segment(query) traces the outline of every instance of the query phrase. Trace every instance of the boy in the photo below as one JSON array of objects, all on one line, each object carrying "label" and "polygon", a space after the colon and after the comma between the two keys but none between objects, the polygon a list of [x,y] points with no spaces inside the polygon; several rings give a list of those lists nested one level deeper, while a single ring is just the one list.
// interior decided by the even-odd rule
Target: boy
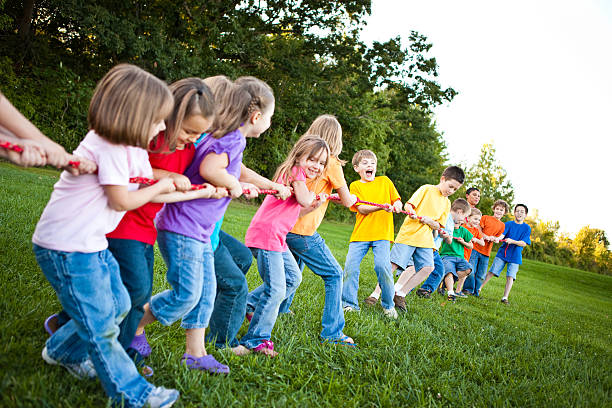
[{"label": "boy", "polygon": [[493,216],[483,215],[480,221],[480,225],[485,245],[475,244],[469,260],[474,272],[467,277],[464,286],[464,293],[478,297],[480,289],[485,277],[489,261],[489,258],[493,243],[500,237],[504,230],[505,226],[501,219],[509,210],[509,205],[503,200],[499,199],[492,205]]},{"label": "boy", "polygon": [[461,198],[454,201],[451,207],[451,216],[453,217],[454,225],[453,238],[450,244],[446,241],[441,244],[439,252],[443,262],[445,275],[444,279],[448,300],[453,301],[458,297],[468,297],[460,294],[460,290],[454,291],[454,282],[458,281],[462,282],[472,269],[471,265],[464,259],[464,248],[472,248],[473,244],[470,242],[473,236],[463,225],[471,210],[470,204],[464,199]]},{"label": "boy", "polygon": [[434,247],[433,251],[434,263],[434,270],[427,278],[423,284],[416,292],[417,296],[424,298],[430,298],[433,291],[439,286],[444,276],[444,265],[439,253],[439,249],[443,241],[447,242],[448,244],[452,243],[452,238],[454,231],[454,221],[452,215],[449,214],[444,230],[447,234],[441,235],[438,231],[434,231]]},{"label": "boy", "polygon": [[[463,225],[473,236],[471,243],[475,246],[476,244],[481,245],[485,244],[482,233],[480,229],[480,223],[482,215],[481,211],[474,207],[471,207],[471,211],[466,223]],[[471,293],[463,293],[462,291],[466,278],[461,278],[457,283],[457,289],[456,291],[459,297],[463,297]],[[469,262],[473,248],[464,247],[464,259]],[[472,276],[475,274],[472,273],[467,276]],[[470,205],[472,205],[468,199],[467,201]],[[473,264],[472,267],[472,271],[474,271]]]},{"label": "boy", "polygon": [[[392,270],[395,271],[398,267],[404,269],[395,286],[394,304],[399,310],[406,311],[405,295],[424,281],[434,269],[433,251],[434,245],[432,230],[438,230],[446,223],[450,210],[451,204],[448,197],[456,192],[461,186],[465,177],[463,170],[456,166],[451,166],[445,169],[437,185],[424,185],[419,188],[405,205],[405,210],[413,212],[421,216],[420,220],[415,216],[408,216],[404,221],[396,238],[391,254]],[[417,272],[413,274],[407,267],[413,261]]]},{"label": "boy", "polygon": [[466,199],[469,204],[470,204],[471,208],[476,208],[480,200],[481,196],[480,190],[476,187],[471,187],[466,190]]},{"label": "boy", "polygon": [[359,175],[360,179],[350,184],[350,193],[355,194],[360,200],[386,204],[385,210],[379,207],[358,203],[351,207],[351,211],[356,212],[356,223],[350,239],[349,248],[345,263],[345,277],[343,285],[342,298],[345,311],[359,310],[357,295],[359,283],[360,263],[371,247],[374,255],[375,270],[379,284],[383,288],[382,295],[382,304],[385,315],[391,318],[397,318],[397,312],[394,307],[393,298],[393,278],[391,274],[389,252],[394,233],[392,212],[401,212],[402,204],[399,194],[390,179],[385,176],[375,177],[377,161],[376,155],[371,150],[361,150],[354,154],[352,161],[354,169]]},{"label": "boy", "polygon": [[503,234],[495,240],[499,242],[503,239],[504,243],[499,249],[491,267],[483,283],[481,289],[489,281],[492,276],[498,277],[502,270],[507,264],[506,283],[504,293],[501,302],[508,305],[508,297],[519,268],[522,263],[522,250],[525,246],[530,245],[530,239],[531,227],[524,222],[528,212],[527,206],[523,204],[516,204],[514,211],[515,220],[506,222]]}]

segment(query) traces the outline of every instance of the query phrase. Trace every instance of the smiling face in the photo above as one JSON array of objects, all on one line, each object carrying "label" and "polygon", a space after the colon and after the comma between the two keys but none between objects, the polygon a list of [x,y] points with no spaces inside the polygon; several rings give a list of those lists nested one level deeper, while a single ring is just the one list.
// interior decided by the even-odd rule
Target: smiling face
[{"label": "smiling face", "polygon": [[447,197],[453,194],[461,187],[462,183],[459,183],[457,180],[443,177],[442,176],[439,184],[438,187],[440,191],[443,196]]},{"label": "smiling face", "polygon": [[309,179],[313,179],[319,176],[322,172],[328,160],[327,153],[326,149],[320,149],[319,151],[313,152],[309,155],[304,155],[298,159],[298,166],[302,168],[305,171],[306,175]]},{"label": "smiling face", "polygon": [[181,127],[178,131],[176,143],[176,148],[180,150],[184,149],[185,145],[196,142],[201,134],[206,132],[209,128],[212,122],[212,118],[206,118],[199,114],[194,114],[184,119],[182,123]]},{"label": "smiling face", "polygon": [[527,212],[525,208],[522,206],[517,206],[514,211],[515,221],[519,223],[522,223],[526,217],[527,216]]},{"label": "smiling face", "polygon": [[480,214],[473,214],[468,217],[468,220],[471,226],[476,227],[480,224],[481,216]]},{"label": "smiling face", "polygon": [[354,170],[360,175],[361,181],[365,182],[369,182],[373,181],[376,175],[377,163],[377,159],[372,157],[363,157],[355,167],[354,165]]},{"label": "smiling face", "polygon": [[498,205],[493,210],[493,216],[498,219],[501,219],[505,214],[506,210],[504,206]]}]

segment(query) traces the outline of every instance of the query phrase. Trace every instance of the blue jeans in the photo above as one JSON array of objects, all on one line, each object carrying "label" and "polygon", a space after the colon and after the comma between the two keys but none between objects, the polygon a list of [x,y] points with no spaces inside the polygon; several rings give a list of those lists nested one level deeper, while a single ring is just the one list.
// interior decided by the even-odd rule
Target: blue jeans
[{"label": "blue jeans", "polygon": [[301,282],[301,272],[293,256],[289,250],[282,252],[252,248],[250,248],[256,258],[259,273],[264,283],[250,293],[247,298],[248,308],[254,311],[248,331],[242,339],[241,344],[250,349],[255,348],[265,340],[270,340],[272,330],[276,321],[280,305],[287,296],[293,294]]},{"label": "blue jeans", "polygon": [[66,252],[51,250],[34,245],[33,249],[41,269],[55,291],[61,303],[71,320],[61,327],[48,339],[46,344],[49,356],[62,363],[71,364],[82,362],[90,356],[102,385],[108,396],[116,402],[124,402],[127,406],[142,407],[154,387],[140,376],[133,362],[117,340],[119,333],[118,325],[128,313],[130,306],[129,296],[121,280],[118,264],[108,250],[92,253]]},{"label": "blue jeans", "polygon": [[216,281],[214,271],[214,258],[210,243],[206,243],[183,235],[161,230],[158,234],[158,245],[163,258],[167,266],[167,280],[173,288],[153,296],[150,303],[151,311],[157,320],[164,325],[168,326],[182,318],[182,327],[186,329],[207,328],[213,308],[216,291]]},{"label": "blue jeans", "polygon": [[144,314],[144,305],[149,302],[152,293],[154,258],[154,249],[152,245],[136,240],[108,238],[108,248],[119,264],[121,279],[127,290],[130,297],[131,307],[127,315],[119,326],[120,332],[118,340],[123,347],[127,350],[133,339],[139,323]]},{"label": "blue jeans", "polygon": [[466,279],[463,288],[464,289],[477,296],[479,295],[480,288],[485,278],[489,261],[489,257],[482,254],[477,251],[473,250],[470,257],[469,261],[473,268],[473,272]]},{"label": "blue jeans", "polygon": [[[345,323],[344,314],[342,308],[342,294],[343,272],[340,266],[325,243],[324,239],[316,231],[311,237],[292,233],[287,234],[286,241],[292,253],[302,270],[305,263],[314,273],[323,279],[325,290],[325,300],[322,317],[322,330],[321,335],[322,339],[335,340],[342,337]],[[280,313],[287,312],[294,295],[285,300],[281,306]]]},{"label": "blue jeans", "polygon": [[444,277],[445,273],[444,265],[438,251],[433,251],[434,263],[434,271],[429,275],[427,279],[424,283],[421,288],[431,292],[435,291],[438,287]]},{"label": "blue jeans", "polygon": [[214,308],[210,320],[209,332],[207,336],[207,341],[214,341],[217,347],[222,348],[228,345],[232,347],[239,345],[236,336],[245,318],[248,287],[246,276],[252,262],[253,256],[250,250],[242,243],[227,233],[220,231],[219,244],[214,253],[214,261],[217,290]]},{"label": "blue jeans", "polygon": [[359,284],[360,264],[371,247],[374,255],[374,267],[381,290],[381,302],[384,309],[390,309],[394,307],[393,296],[394,298],[394,281],[391,273],[390,254],[390,241],[384,240],[379,240],[375,241],[356,241],[350,243],[345,263],[345,275],[342,293],[342,297],[343,305],[359,310],[357,295]]}]

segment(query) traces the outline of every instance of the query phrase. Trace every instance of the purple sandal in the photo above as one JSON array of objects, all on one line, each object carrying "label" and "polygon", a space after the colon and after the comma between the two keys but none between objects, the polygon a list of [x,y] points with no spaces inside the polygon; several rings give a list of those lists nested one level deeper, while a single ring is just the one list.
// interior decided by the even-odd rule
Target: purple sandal
[{"label": "purple sandal", "polygon": [[152,350],[146,338],[146,334],[143,330],[143,335],[135,335],[129,347],[135,350],[144,358],[150,357]]},{"label": "purple sandal", "polygon": [[206,355],[202,357],[198,358],[195,357],[186,353],[182,356],[181,362],[186,365],[188,369],[195,370],[200,370],[215,374],[229,374],[230,370],[229,367],[220,363],[211,355]]},{"label": "purple sandal", "polygon": [[58,314],[52,314],[46,319],[44,323],[44,327],[46,331],[50,336],[54,334],[55,330],[56,332],[59,327],[58,326],[57,318],[58,320]]}]

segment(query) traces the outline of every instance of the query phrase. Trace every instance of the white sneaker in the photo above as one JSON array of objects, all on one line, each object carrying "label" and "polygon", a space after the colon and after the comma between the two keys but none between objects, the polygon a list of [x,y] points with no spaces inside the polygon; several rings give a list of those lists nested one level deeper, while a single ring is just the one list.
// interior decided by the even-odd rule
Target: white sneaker
[{"label": "white sneaker", "polygon": [[383,312],[385,316],[391,319],[397,319],[398,317],[398,313],[394,307],[393,308],[387,309],[383,309]]},{"label": "white sneaker", "polygon": [[350,306],[344,306],[343,311],[346,312],[359,312],[359,310],[354,308]]},{"label": "white sneaker", "polygon": [[82,362],[77,364],[67,364],[61,363],[49,356],[46,345],[42,351],[42,357],[45,362],[51,365],[59,365],[67,369],[70,374],[79,379],[91,379],[96,378],[97,374],[94,367],[92,362],[89,358]]},{"label": "white sneaker", "polygon": [[150,408],[167,408],[172,406],[178,399],[180,395],[178,391],[174,389],[167,389],[163,387],[155,387],[149,395],[144,405]]}]

